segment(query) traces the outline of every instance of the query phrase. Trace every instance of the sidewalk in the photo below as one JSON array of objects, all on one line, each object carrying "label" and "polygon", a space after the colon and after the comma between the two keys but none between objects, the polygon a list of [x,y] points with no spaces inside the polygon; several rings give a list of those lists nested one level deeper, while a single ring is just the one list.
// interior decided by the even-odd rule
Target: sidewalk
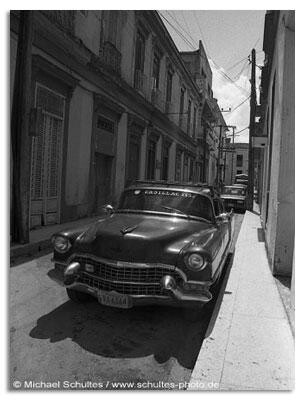
[{"label": "sidewalk", "polygon": [[294,386],[294,342],[291,329],[274,278],[271,274],[267,259],[264,242],[260,238],[259,229],[261,227],[259,215],[247,211],[244,218],[236,245],[233,263],[223,296],[219,295],[219,302],[215,308],[219,314],[212,317],[206,338],[203,343],[190,380],[189,390],[244,390],[292,390]]},{"label": "sidewalk", "polygon": [[41,251],[51,249],[52,248],[51,237],[53,234],[62,230],[75,228],[79,227],[84,227],[97,220],[100,217],[94,216],[96,217],[85,218],[74,221],[67,222],[67,223],[45,226],[35,230],[30,230],[30,242],[26,244],[12,244],[10,248],[10,258],[12,262],[17,258],[27,256],[31,256]]}]

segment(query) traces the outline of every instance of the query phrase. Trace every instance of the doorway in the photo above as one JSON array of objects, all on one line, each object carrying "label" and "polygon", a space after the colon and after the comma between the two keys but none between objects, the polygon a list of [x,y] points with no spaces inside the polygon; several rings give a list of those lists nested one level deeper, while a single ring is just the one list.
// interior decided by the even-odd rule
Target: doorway
[{"label": "doorway", "polygon": [[95,153],[95,178],[96,176],[95,184],[96,182],[95,189],[95,208],[98,215],[102,213],[103,206],[107,204],[111,199],[111,187],[112,169],[113,157],[111,156],[100,153]]},{"label": "doorway", "polygon": [[37,83],[35,95],[35,106],[42,108],[42,119],[39,131],[32,141],[31,172],[30,201],[30,228],[59,223],[60,219],[61,178],[62,166],[62,152],[63,140],[64,118],[65,98],[52,90]]}]

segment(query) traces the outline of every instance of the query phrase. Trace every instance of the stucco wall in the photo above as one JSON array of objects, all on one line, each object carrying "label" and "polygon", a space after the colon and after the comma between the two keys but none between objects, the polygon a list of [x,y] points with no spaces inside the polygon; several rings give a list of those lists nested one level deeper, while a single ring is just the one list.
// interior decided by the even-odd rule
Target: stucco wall
[{"label": "stucco wall", "polygon": [[92,11],[88,11],[86,16],[79,12],[76,13],[75,30],[75,35],[80,39],[81,39],[85,46],[90,50],[97,55],[99,54],[100,40],[101,20],[100,11],[90,10]]},{"label": "stucco wall", "polygon": [[[263,220],[266,221],[266,213],[268,212],[268,219],[265,226],[266,232],[266,242],[270,263],[274,274],[285,275],[291,275],[294,239],[294,33],[285,27],[285,16],[289,12],[281,12],[276,40],[269,90],[268,102],[271,110],[272,98],[272,86],[275,76],[274,122],[272,148],[271,175],[268,210],[266,198],[268,170],[269,161],[267,156],[265,164],[267,167],[266,171],[263,198]],[[269,113],[271,120],[271,111]]]},{"label": "stucco wall", "polygon": [[122,57],[121,66],[121,70],[122,78],[129,84],[133,87],[134,71],[134,63],[135,41],[135,16],[134,12],[130,12],[124,11],[124,24],[121,28],[122,30],[122,34],[121,49],[120,49]]},{"label": "stucco wall", "polygon": [[66,177],[65,198],[67,206],[76,205],[80,205],[88,202],[89,193],[88,192],[88,186],[90,162],[91,141],[92,127],[93,98],[92,93],[78,86],[75,90],[72,97],[70,106],[69,127],[68,135],[67,158]]}]

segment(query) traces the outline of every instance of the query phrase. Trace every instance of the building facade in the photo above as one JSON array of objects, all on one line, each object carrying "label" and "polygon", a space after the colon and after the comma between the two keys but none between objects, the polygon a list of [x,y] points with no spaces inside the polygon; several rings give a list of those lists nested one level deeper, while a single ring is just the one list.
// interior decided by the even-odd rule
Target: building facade
[{"label": "building facade", "polygon": [[[294,51],[295,43],[295,11],[285,11],[267,11],[265,19],[264,42],[263,49],[265,53],[265,64],[262,70],[260,105],[258,109],[258,116],[260,120],[257,126],[256,142],[260,139],[264,148],[260,148],[260,163],[264,166],[257,175],[261,188],[260,204],[262,222],[265,232],[266,247],[272,270],[275,275],[292,276],[294,245],[294,205],[295,197],[294,166],[295,158],[294,154],[295,136],[294,114],[295,110],[294,100],[295,80],[294,76],[295,62],[295,55]],[[262,142],[264,138],[266,145]]]},{"label": "building facade", "polygon": [[[29,151],[31,155],[31,175],[28,182],[30,194],[29,214],[30,228],[72,220],[100,212],[102,206],[109,202],[115,204],[122,189],[136,179],[189,181],[203,182],[205,177],[204,147],[202,139],[205,122],[205,110],[213,105],[212,114],[220,114],[219,108],[214,103],[211,88],[211,71],[206,58],[199,71],[194,71],[177,49],[157,12],[153,11],[93,11],[54,11],[34,11],[34,38],[32,48],[32,109],[42,111],[39,129],[33,137]],[[19,28],[19,12],[11,12],[11,100],[12,104]],[[200,42],[198,53],[205,53]],[[206,79],[204,91],[199,83]]]}]

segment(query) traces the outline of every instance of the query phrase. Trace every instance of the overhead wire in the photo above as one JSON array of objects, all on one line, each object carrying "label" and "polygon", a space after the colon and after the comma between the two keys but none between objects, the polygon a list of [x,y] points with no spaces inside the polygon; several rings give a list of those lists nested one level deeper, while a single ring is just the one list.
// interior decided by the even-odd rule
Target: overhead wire
[{"label": "overhead wire", "polygon": [[250,99],[251,95],[249,96],[239,104],[232,110],[230,112],[232,113],[242,105],[248,100]]},{"label": "overhead wire", "polygon": [[209,52],[208,47],[206,42],[202,31],[198,20],[195,11],[193,11],[193,14],[195,18],[195,20],[199,29],[201,36],[205,46],[206,54],[208,55]]},{"label": "overhead wire", "polygon": [[196,43],[194,41],[193,37],[188,34],[190,33],[187,33],[183,27],[179,22],[175,16],[171,14],[168,10],[165,10],[165,11],[177,24],[183,31],[186,35],[188,35],[190,39],[193,43],[194,44],[194,48],[196,48]]},{"label": "overhead wire", "polygon": [[181,10],[181,13],[185,24],[190,36],[191,36],[191,32],[187,23],[184,15],[183,10]]},{"label": "overhead wire", "polygon": [[158,13],[174,30],[188,46],[192,48],[192,50],[196,50],[196,48],[181,32],[169,21],[168,20],[159,10]]}]

